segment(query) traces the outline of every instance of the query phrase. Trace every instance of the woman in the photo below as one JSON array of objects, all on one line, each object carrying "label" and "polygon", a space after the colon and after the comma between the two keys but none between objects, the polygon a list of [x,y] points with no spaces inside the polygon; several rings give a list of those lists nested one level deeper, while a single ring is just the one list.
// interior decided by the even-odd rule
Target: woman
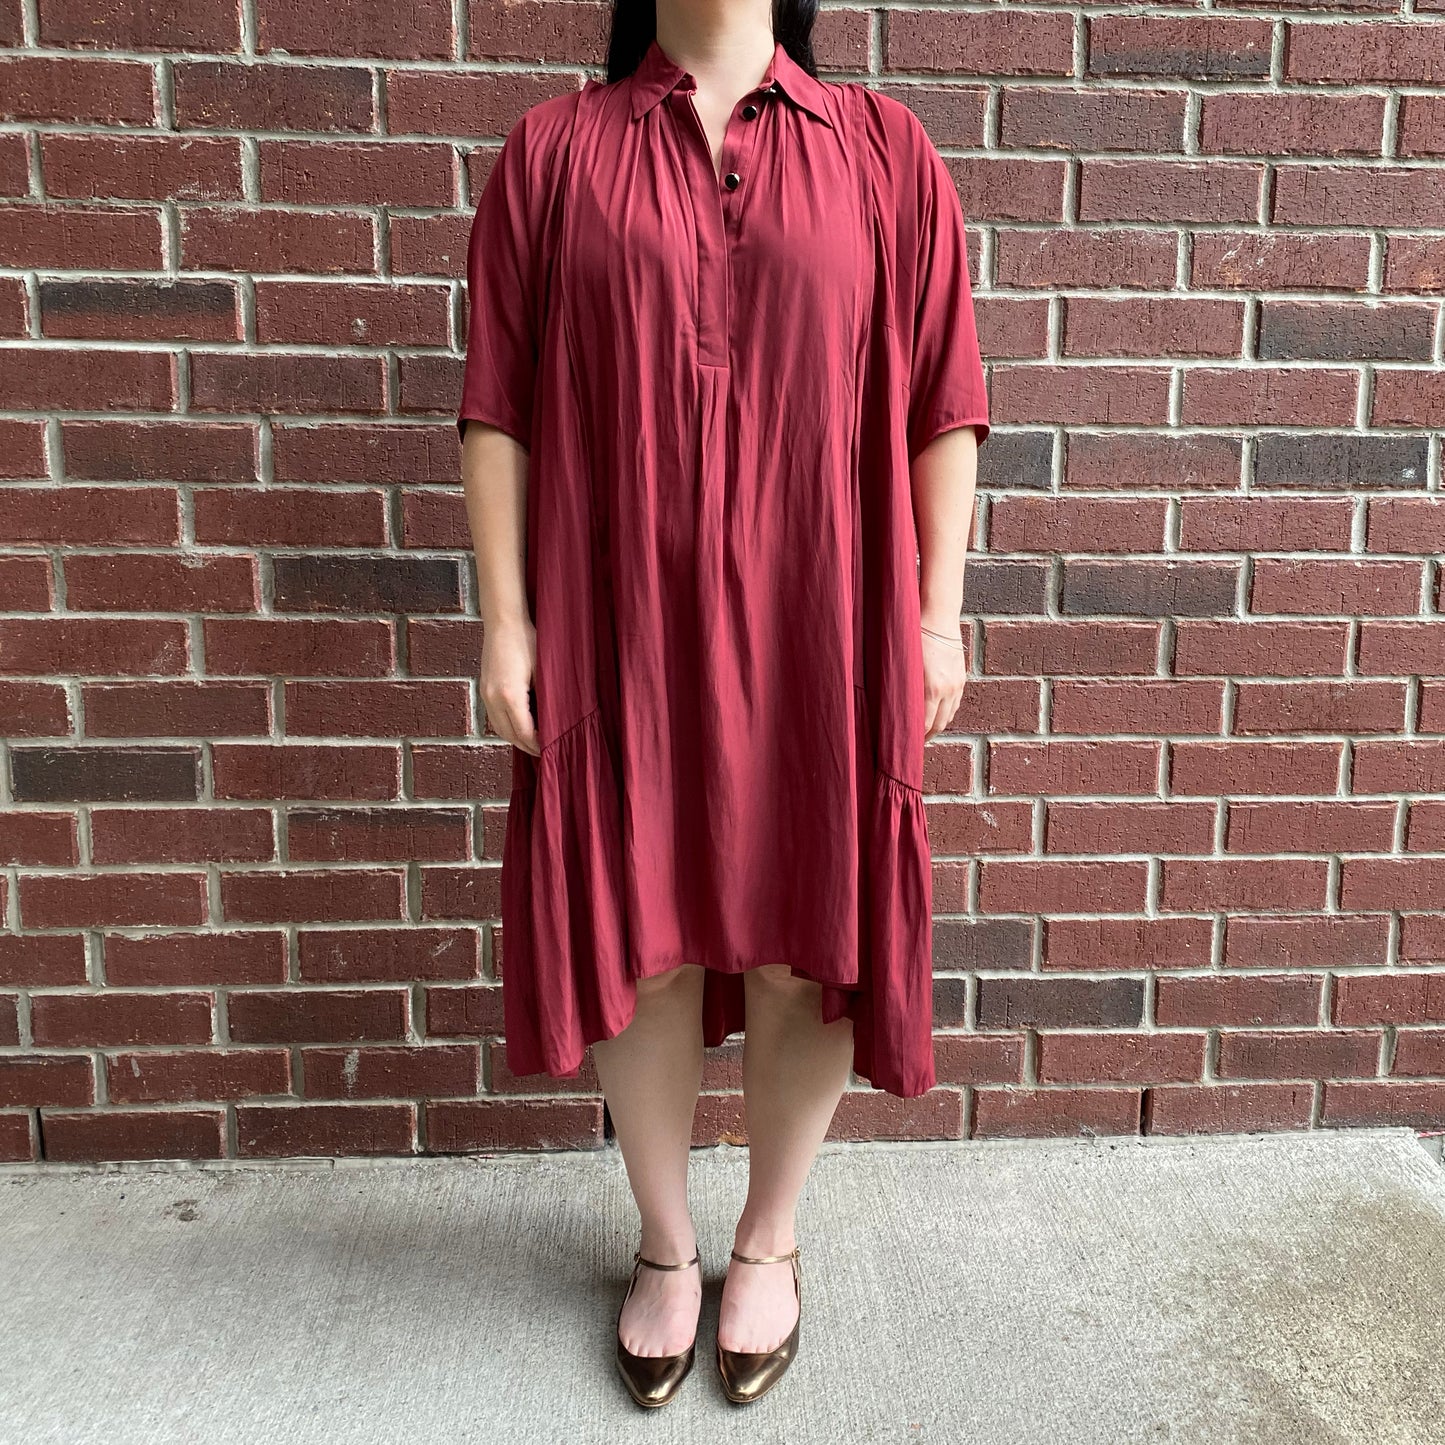
[{"label": "woman", "polygon": [[640,1215],[641,1240],[617,1323],[616,1360],[633,1399],[652,1407],[670,1400],[691,1367],[702,1288],[686,1175],[705,1047],[739,1031],[751,1177],[721,1297],[716,1361],[730,1400],[755,1400],[778,1380],[796,1352],[802,1301],[794,1212],[852,1068],[876,1087],[910,1098],[932,1087],[929,848],[921,793],[924,743],[951,721],[966,677],[959,618],[977,450],[989,427],[958,196],[944,164],[910,109],[861,85],[825,84],[814,75],[811,0],[658,0],[617,0],[606,79],[531,107],[507,136],[480,197],[470,241],[467,364],[458,416],[484,632],[480,687],[490,728],[512,743],[513,781],[502,862],[503,1024],[513,1072],[575,1075],[589,1045]]}]

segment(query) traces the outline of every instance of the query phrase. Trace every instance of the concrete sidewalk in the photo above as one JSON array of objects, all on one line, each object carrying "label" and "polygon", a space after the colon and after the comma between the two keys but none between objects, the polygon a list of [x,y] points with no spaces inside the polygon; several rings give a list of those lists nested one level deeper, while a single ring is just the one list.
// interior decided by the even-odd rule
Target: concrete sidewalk
[{"label": "concrete sidewalk", "polygon": [[693,1194],[708,1284],[696,1369],[672,1405],[645,1413],[629,1401],[611,1363],[612,1327],[635,1245],[625,1175],[617,1152],[384,1163],[0,1173],[0,1439],[7,1445],[114,1445],[459,1442],[784,1442],[788,1445],[934,1441],[957,1445],[1436,1445],[1445,1438],[1445,1317],[1445,1174],[1407,1129],[1187,1139],[826,1146],[809,1183],[801,1223],[804,1315],[799,1359],[778,1390],[750,1408],[727,1404],[710,1363],[718,1280],[746,1181],[743,1150],[696,1152]]}]

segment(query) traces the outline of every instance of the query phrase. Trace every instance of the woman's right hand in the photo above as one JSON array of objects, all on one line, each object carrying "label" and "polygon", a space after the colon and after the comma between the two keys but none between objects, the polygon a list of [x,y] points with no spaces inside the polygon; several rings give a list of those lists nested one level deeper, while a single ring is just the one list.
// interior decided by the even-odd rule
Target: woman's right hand
[{"label": "woman's right hand", "polygon": [[529,699],[534,677],[536,654],[535,629],[529,618],[516,623],[494,624],[485,628],[480,669],[480,689],[487,723],[493,733],[534,756],[540,755],[540,745]]}]

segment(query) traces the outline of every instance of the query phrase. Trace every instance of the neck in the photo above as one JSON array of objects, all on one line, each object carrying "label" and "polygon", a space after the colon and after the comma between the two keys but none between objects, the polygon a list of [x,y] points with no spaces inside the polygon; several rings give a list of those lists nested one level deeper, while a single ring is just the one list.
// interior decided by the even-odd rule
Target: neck
[{"label": "neck", "polygon": [[701,88],[730,88],[739,93],[761,77],[775,50],[770,0],[658,0],[656,11],[656,35],[660,49],[697,79]]}]

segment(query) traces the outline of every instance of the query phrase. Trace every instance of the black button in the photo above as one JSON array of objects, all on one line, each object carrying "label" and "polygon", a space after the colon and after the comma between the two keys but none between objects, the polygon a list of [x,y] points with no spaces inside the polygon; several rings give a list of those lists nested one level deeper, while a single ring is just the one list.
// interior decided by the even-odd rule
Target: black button
[{"label": "black button", "polygon": [[758,108],[752,104],[748,104],[743,109],[741,113],[742,117],[747,120],[752,120],[758,115]]},{"label": "black button", "polygon": [[735,172],[730,172],[724,178],[724,184],[730,190],[734,190],[740,185],[741,177]]}]

